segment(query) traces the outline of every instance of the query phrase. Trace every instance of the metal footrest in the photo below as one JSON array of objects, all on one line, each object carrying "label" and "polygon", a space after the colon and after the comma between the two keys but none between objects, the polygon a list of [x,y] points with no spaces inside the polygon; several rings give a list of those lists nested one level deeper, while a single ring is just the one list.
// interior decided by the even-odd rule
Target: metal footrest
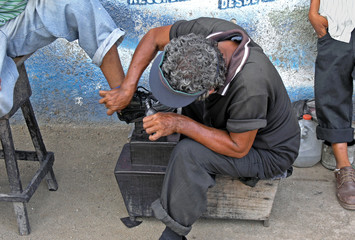
[{"label": "metal footrest", "polygon": [[[48,152],[41,164],[39,169],[37,170],[28,186],[20,193],[6,194],[0,194],[0,201],[15,202],[23,202],[27,203],[35,192],[38,187],[47,174],[52,168],[54,161],[54,155],[52,152]],[[38,157],[34,157],[35,153],[33,152],[26,152],[25,156],[26,155],[32,157],[28,159],[19,159],[21,160],[38,161]],[[55,180],[54,178],[52,184],[48,184],[50,192],[51,191],[55,191],[59,188]],[[4,153],[1,149],[0,154],[0,158],[3,158]],[[19,155],[23,156],[25,152],[21,151]]]}]

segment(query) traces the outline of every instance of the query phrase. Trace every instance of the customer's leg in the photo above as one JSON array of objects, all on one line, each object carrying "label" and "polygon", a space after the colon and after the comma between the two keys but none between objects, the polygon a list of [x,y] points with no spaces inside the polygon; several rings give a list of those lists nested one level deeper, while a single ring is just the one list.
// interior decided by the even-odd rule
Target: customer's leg
[{"label": "customer's leg", "polygon": [[2,46],[0,49],[0,77],[1,83],[0,96],[0,117],[6,115],[12,109],[13,103],[13,95],[15,84],[19,75],[16,65],[12,59],[6,55],[6,48],[5,48],[7,40],[6,34],[0,31],[0,46]]},{"label": "customer's leg", "polygon": [[98,0],[78,0],[74,1],[68,0],[55,1],[47,0],[29,0],[29,1],[24,13],[9,22],[8,30],[8,54],[13,57],[30,53],[35,51],[40,48],[49,44],[58,38],[64,38],[70,41],[78,40],[79,44],[97,66],[100,66],[111,88],[116,87],[123,81],[124,75],[117,50],[117,46],[123,39],[124,31],[118,28],[110,16]]}]

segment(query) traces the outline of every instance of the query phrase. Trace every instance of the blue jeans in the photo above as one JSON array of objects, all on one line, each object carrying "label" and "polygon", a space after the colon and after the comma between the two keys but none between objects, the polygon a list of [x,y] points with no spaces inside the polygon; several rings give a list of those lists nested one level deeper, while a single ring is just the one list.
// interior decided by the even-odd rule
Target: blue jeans
[{"label": "blue jeans", "polygon": [[63,38],[69,41],[78,40],[79,45],[88,55],[92,60],[95,65],[100,66],[104,57],[111,47],[115,44],[119,45],[123,39],[125,32],[118,28],[110,16],[98,0],[29,0],[24,12],[14,19],[11,20],[0,28],[0,74],[2,90],[0,92],[0,117],[4,116],[11,110],[13,103],[13,90],[18,77],[17,67],[11,58],[29,54],[53,42],[58,38]]}]

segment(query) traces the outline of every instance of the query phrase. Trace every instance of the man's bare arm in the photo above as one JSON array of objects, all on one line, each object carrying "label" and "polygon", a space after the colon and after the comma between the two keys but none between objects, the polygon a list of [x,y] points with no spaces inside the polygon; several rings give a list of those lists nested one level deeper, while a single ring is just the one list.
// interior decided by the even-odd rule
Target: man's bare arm
[{"label": "man's bare arm", "polygon": [[100,67],[110,87],[110,88],[114,88],[122,84],[123,81],[125,76],[124,73],[120,59],[117,48],[116,44],[114,44],[104,57],[102,63]]},{"label": "man's bare arm", "polygon": [[115,112],[123,109],[129,104],[134,93],[137,87],[138,82],[140,78],[144,71],[156,55],[158,51],[163,50],[166,44],[170,41],[169,34],[171,26],[165,26],[152,29],[144,36],[138,45],[132,58],[132,60],[128,70],[125,78],[120,88],[109,91],[100,91],[99,93],[102,98],[99,102],[105,105],[108,109],[107,114],[111,115]]},{"label": "man's bare arm", "polygon": [[320,38],[326,35],[327,31],[328,23],[327,19],[319,14],[320,0],[311,0],[311,2],[308,16],[311,23],[317,34],[318,38]]},{"label": "man's bare arm", "polygon": [[147,117],[143,118],[143,126],[148,134],[151,134],[149,139],[153,141],[161,137],[170,135],[175,132],[182,134],[202,144],[213,151],[228,156],[238,158],[244,157],[250,151],[256,136],[258,129],[241,133],[232,133],[203,125],[185,116],[174,113],[163,113],[161,112]]}]

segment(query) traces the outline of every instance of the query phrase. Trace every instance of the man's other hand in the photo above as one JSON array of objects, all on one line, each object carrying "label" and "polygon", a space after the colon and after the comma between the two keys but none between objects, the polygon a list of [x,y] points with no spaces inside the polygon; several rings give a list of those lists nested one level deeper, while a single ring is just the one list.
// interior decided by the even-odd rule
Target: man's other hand
[{"label": "man's other hand", "polygon": [[149,140],[153,141],[157,140],[161,137],[167,136],[172,134],[176,132],[176,127],[178,122],[181,115],[174,113],[159,112],[157,113],[143,118],[143,127],[145,130],[150,136],[149,135]]},{"label": "man's other hand", "polygon": [[111,115],[115,112],[119,112],[127,106],[130,102],[132,98],[133,94],[129,91],[128,91],[123,88],[117,88],[107,91],[99,91],[99,95],[103,98],[98,102],[101,104],[105,104],[105,106],[108,110],[107,111],[107,115]]}]

